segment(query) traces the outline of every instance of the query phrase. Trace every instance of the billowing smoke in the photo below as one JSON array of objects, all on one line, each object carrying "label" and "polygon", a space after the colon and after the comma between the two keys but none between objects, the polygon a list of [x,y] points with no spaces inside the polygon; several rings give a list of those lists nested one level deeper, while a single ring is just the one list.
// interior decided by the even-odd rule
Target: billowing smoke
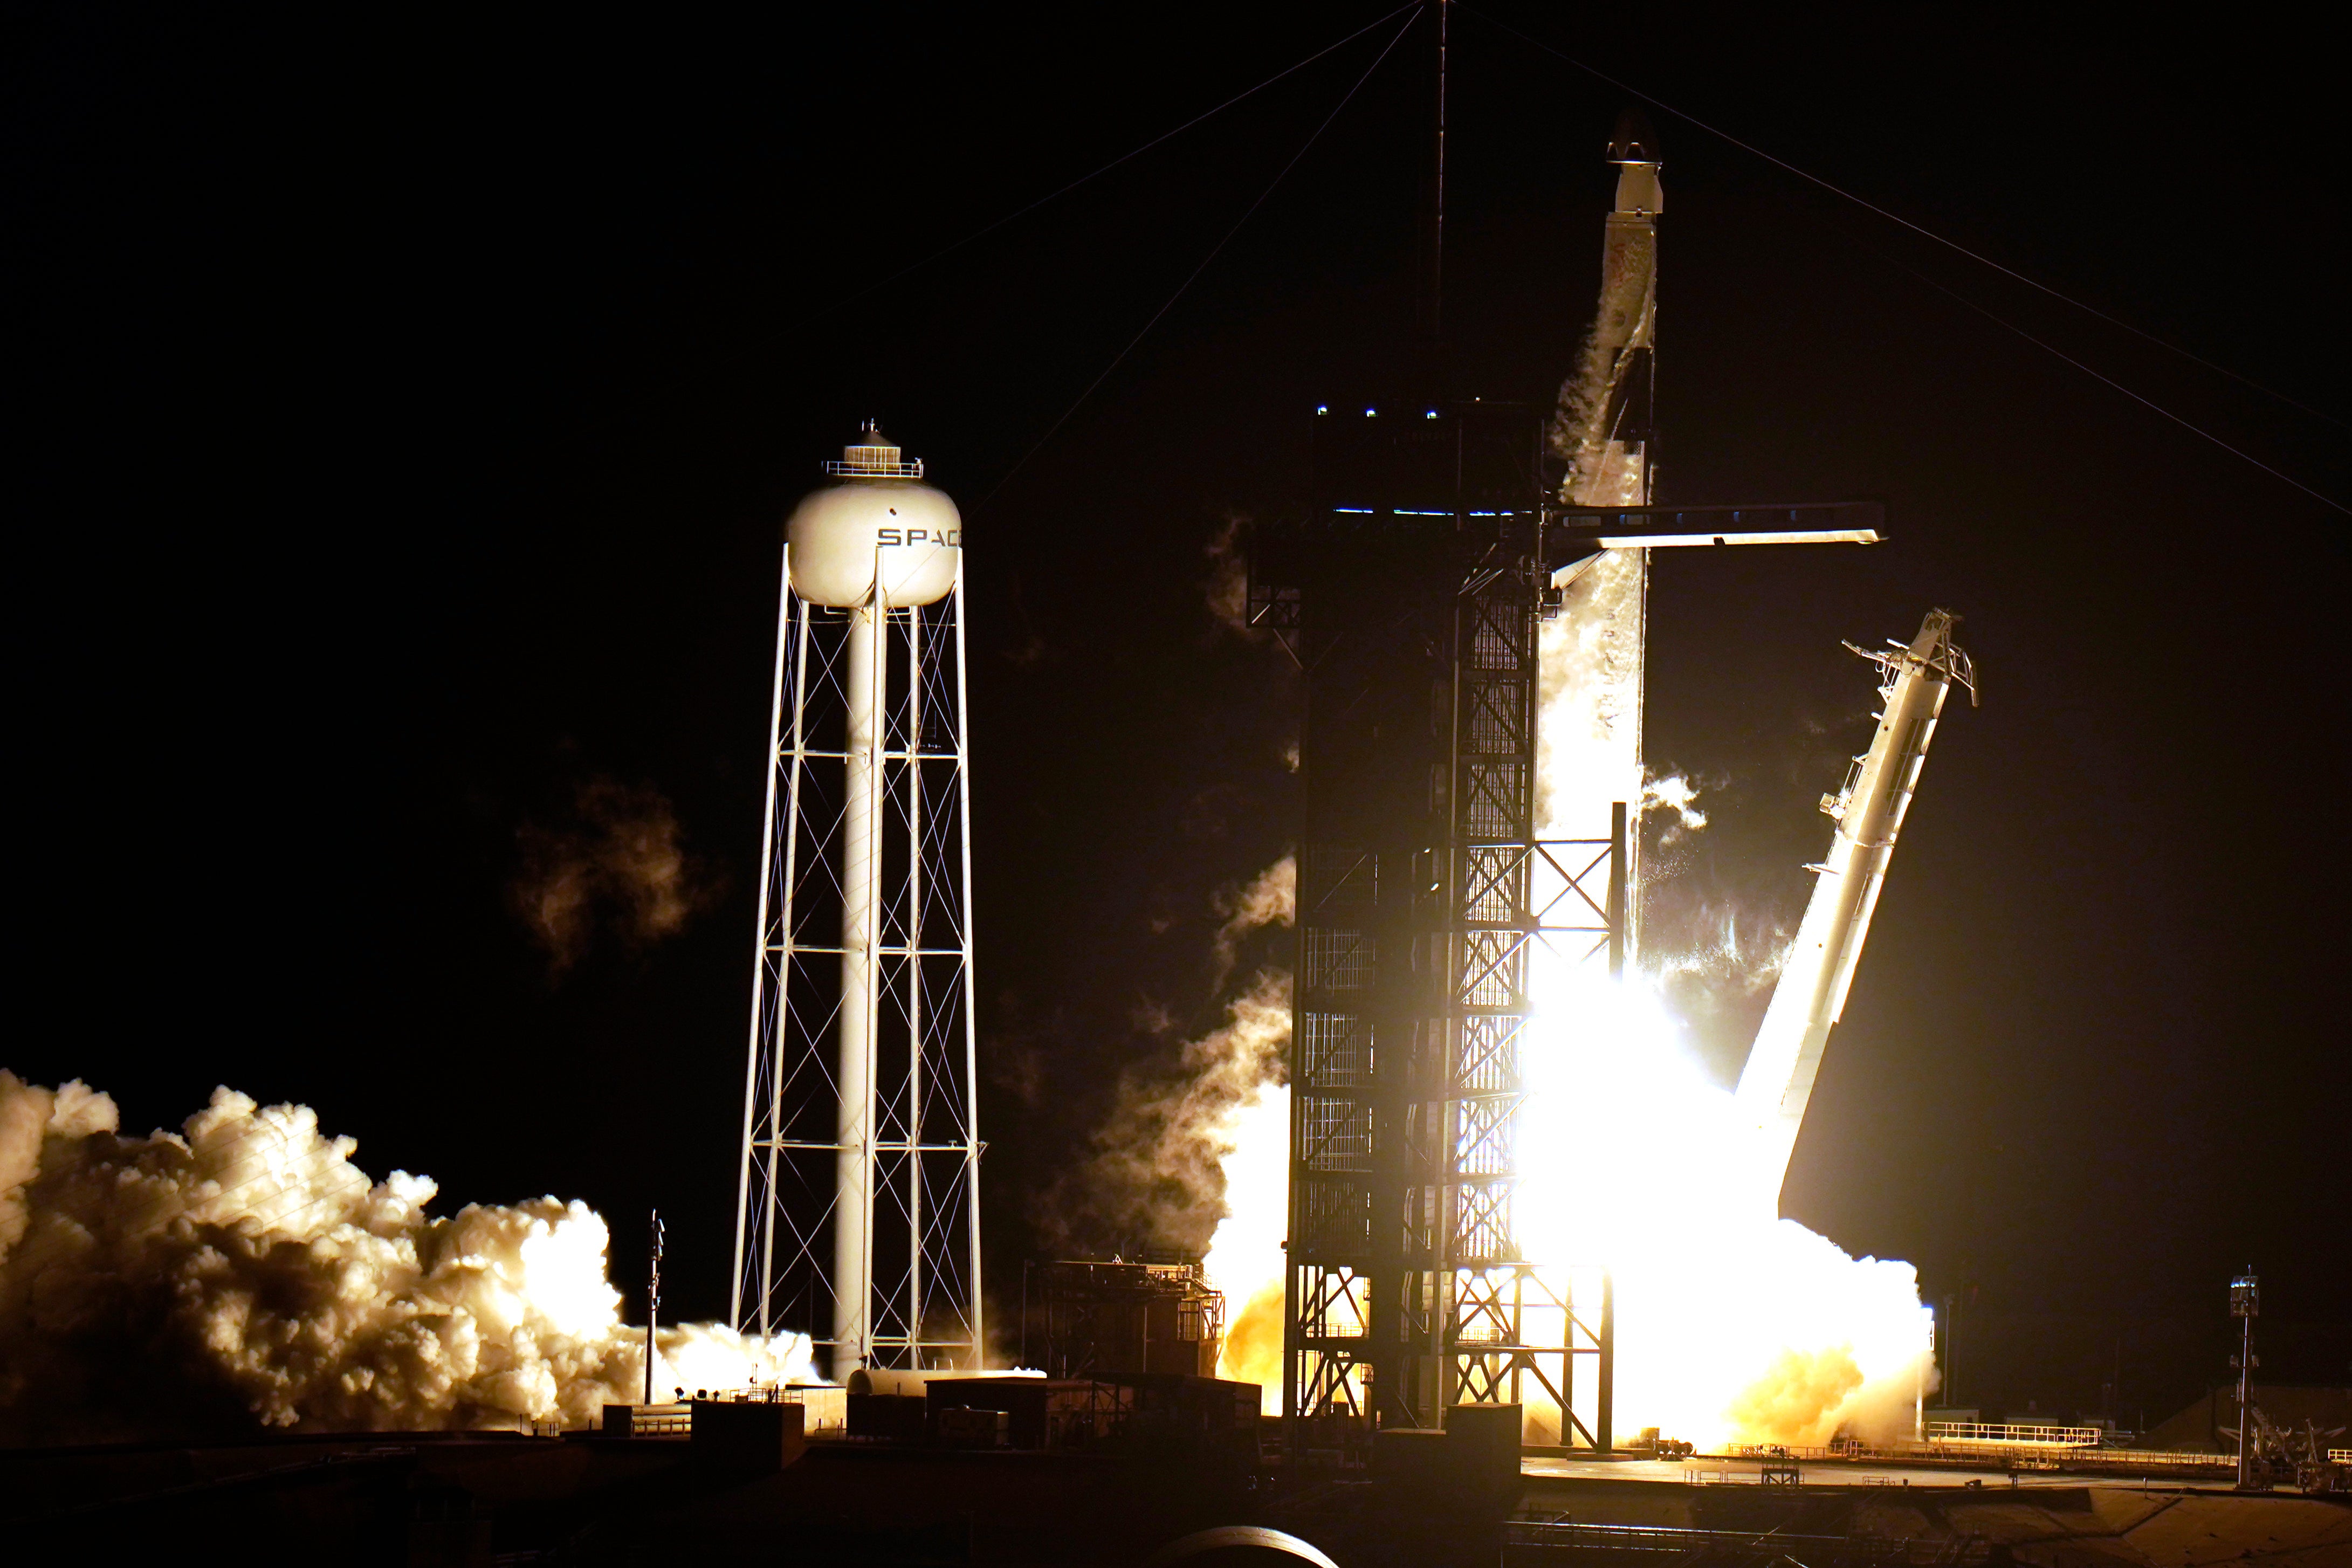
[{"label": "billowing smoke", "polygon": [[1665,832],[1694,833],[1707,826],[1707,814],[1697,806],[1701,788],[1685,775],[1678,773],[1661,775],[1652,772],[1645,775],[1642,787],[1640,810],[1646,818],[1654,814],[1662,818],[1671,813],[1673,819]]},{"label": "billowing smoke", "polygon": [[1213,900],[1213,907],[1223,921],[1212,943],[1216,987],[1221,987],[1232,972],[1243,942],[1255,932],[1269,926],[1289,927],[1294,921],[1297,892],[1297,861],[1294,854],[1286,855],[1240,887],[1222,889]]},{"label": "billowing smoke", "polygon": [[[321,1135],[315,1111],[295,1104],[267,1107],[224,1087],[179,1131],[122,1137],[112,1100],[75,1081],[51,1091],[0,1068],[0,1442],[64,1442],[180,1435],[257,1426],[317,1430],[525,1429],[539,1422],[592,1425],[602,1405],[642,1396],[644,1331],[625,1326],[606,1271],[607,1226],[586,1205],[545,1197],[509,1206],[468,1205],[451,1216],[427,1213],[436,1184],[398,1170],[379,1183],[351,1163],[354,1140]],[[805,1338],[748,1339],[712,1324],[665,1329],[657,1344],[656,1389],[728,1387],[806,1375],[811,1362]]]},{"label": "billowing smoke", "polygon": [[1236,1118],[1261,1098],[1265,1085],[1281,1081],[1289,1034],[1291,982],[1287,972],[1262,968],[1226,1004],[1219,1025],[1182,1045],[1177,1061],[1154,1071],[1124,1074],[1112,1111],[1093,1137],[1093,1155],[1049,1193],[1041,1227],[1055,1244],[1094,1250],[1138,1246],[1198,1254],[1208,1247],[1224,1214],[1227,1194],[1226,1162],[1234,1146]]},{"label": "billowing smoke", "polygon": [[1616,1426],[1622,1431],[1651,1426],[1709,1447],[1733,1441],[1822,1444],[1843,1429],[1878,1439],[1907,1434],[1926,1367],[1927,1320],[1909,1263],[1851,1257],[1831,1241],[1772,1213],[1772,1192],[1760,1188],[1750,1133],[1738,1117],[1730,1092],[1704,1071],[1688,1047],[1686,1028],[1643,977],[1557,970],[1538,975],[1541,1013],[1526,1064],[1529,1098],[1522,1113],[1518,1227],[1523,1248],[1555,1279],[1589,1266],[1612,1272],[1617,1312]]},{"label": "billowing smoke", "polygon": [[1205,589],[1206,604],[1213,618],[1225,629],[1246,636],[1265,636],[1248,625],[1248,566],[1242,536],[1249,519],[1238,513],[1229,513],[1205,550],[1211,563],[1211,575]]},{"label": "billowing smoke", "polygon": [[678,933],[718,893],[714,876],[683,848],[679,824],[669,801],[657,791],[597,776],[578,787],[569,816],[555,824],[529,823],[519,832],[522,866],[510,889],[511,903],[547,958],[551,977],[559,977],[582,961],[601,931],[615,936],[626,948],[641,950]]},{"label": "billowing smoke", "polygon": [[1643,798],[1642,742],[1645,569],[1639,552],[1601,552],[1565,588],[1562,612],[1545,620],[1539,630],[1538,767],[1535,809],[1539,834],[1547,837],[1607,840],[1614,802],[1634,805]]},{"label": "billowing smoke", "polygon": [[[1279,1409],[1282,1247],[1286,1218],[1288,1093],[1285,1081],[1290,1027],[1291,975],[1279,966],[1260,966],[1224,1003],[1219,1025],[1184,1045],[1172,1067],[1123,1076],[1115,1109],[1095,1136],[1094,1156],[1050,1195],[1048,1231],[1055,1241],[1098,1246],[1129,1242],[1202,1254],[1210,1284],[1226,1293],[1229,1318],[1220,1375],[1264,1384],[1271,1408]],[[1222,990],[1248,936],[1270,927],[1288,927],[1296,918],[1296,858],[1287,854],[1245,882],[1225,888],[1211,900],[1221,924],[1212,945],[1215,984]]]}]

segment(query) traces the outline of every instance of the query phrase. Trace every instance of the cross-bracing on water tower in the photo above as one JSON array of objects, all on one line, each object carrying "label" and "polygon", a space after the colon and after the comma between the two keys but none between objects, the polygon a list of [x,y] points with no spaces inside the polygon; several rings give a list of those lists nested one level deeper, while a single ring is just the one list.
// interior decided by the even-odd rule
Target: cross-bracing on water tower
[{"label": "cross-bracing on water tower", "polygon": [[836,482],[804,498],[789,521],[780,606],[732,1292],[732,1321],[746,1333],[806,1332],[838,1381],[858,1368],[976,1367],[982,1339],[973,1018],[961,521],[955,505],[870,424],[825,470]]}]

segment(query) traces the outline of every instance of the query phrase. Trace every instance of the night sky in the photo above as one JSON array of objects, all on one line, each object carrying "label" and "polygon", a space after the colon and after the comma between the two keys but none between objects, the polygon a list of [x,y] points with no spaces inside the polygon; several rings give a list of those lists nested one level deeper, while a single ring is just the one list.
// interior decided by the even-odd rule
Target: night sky
[{"label": "night sky", "polygon": [[[430,1172],[446,1203],[580,1195],[613,1218],[616,1279],[641,1279],[646,1207],[669,1218],[672,1312],[724,1312],[781,519],[825,457],[873,416],[963,505],[969,523],[987,1232],[1000,1300],[1124,1073],[1148,1077],[1215,1016],[1213,900],[1291,841],[1295,691],[1277,652],[1221,628],[1206,602],[1222,530],[1303,504],[1311,410],[1406,396],[1432,36],[1417,26],[1187,292],[1040,448],[1037,445],[1333,110],[1395,23],[973,244],[893,276],[1378,17],[1375,5],[1232,9],[868,7],[730,15],[333,11],[269,21],[38,7],[5,69],[19,427],[12,574],[22,910],[7,1066],[111,1091],[133,1130],[181,1121],[218,1083],[316,1106],[368,1169]],[[1811,805],[1868,739],[1871,673],[1837,646],[1910,635],[1931,605],[1959,611],[1985,706],[1948,709],[1792,1169],[1784,1207],[1851,1250],[1914,1259],[1931,1300],[1964,1291],[1962,1397],[2090,1409],[2120,1363],[2122,1414],[2160,1415],[2221,1375],[2229,1271],[2258,1265],[2283,1379],[2352,1376],[2342,698],[2347,518],[2030,343],[1972,302],[2308,486],[2351,504],[2341,85],[2297,7],[2183,22],[2039,8],[1554,8],[1496,0],[1455,15],[1446,300],[1454,391],[1549,402],[1590,316],[1612,178],[1600,153],[1626,95],[1502,29],[1497,19],[1903,216],[2324,413],[2306,414],[2024,287],[1654,109],[1665,159],[1658,405],[1665,500],[1883,498],[1892,542],[1873,549],[1664,553],[1654,571],[1648,752],[1702,782],[1712,819],[1651,896],[1654,926],[1732,910],[1748,931],[1794,919],[1831,828]],[[512,904],[531,846],[565,831],[598,784],[671,804],[702,899],[677,934],[645,942],[607,923],[558,975]],[[1736,1016],[1702,1032],[1727,1079],[1745,1038]]]}]

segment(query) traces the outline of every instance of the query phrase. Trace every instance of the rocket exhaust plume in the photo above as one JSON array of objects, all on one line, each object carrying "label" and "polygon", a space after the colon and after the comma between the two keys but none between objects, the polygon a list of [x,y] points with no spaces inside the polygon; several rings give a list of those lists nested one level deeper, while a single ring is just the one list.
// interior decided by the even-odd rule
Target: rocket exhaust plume
[{"label": "rocket exhaust plume", "polygon": [[[1600,967],[1538,961],[1531,976],[1539,1010],[1527,1049],[1517,1210],[1522,1248],[1556,1283],[1589,1265],[1612,1270],[1617,1312],[1616,1428],[1652,1426],[1710,1448],[1736,1441],[1817,1446],[1842,1432],[1885,1439],[1911,1432],[1918,1393],[1935,1386],[1926,1312],[1911,1264],[1851,1256],[1799,1224],[1776,1217],[1777,1163],[1766,1182],[1735,1094],[1709,1076],[1664,993],[1687,972],[1755,970],[1754,985],[1780,968],[1786,939],[1767,952],[1728,926],[1699,933],[1704,952],[1645,951],[1621,981]],[[1643,776],[1633,716],[1602,701],[1626,686],[1624,650],[1607,635],[1616,612],[1639,599],[1630,592],[1570,605],[1542,642],[1538,833],[1546,837],[1592,837],[1591,802],[1627,801],[1678,834],[1703,833],[1707,816],[1686,778]],[[1227,1293],[1231,1323],[1221,1373],[1279,1391],[1288,1090],[1270,1087],[1254,1101],[1225,1100],[1224,1214],[1210,1259],[1212,1281]],[[1529,1438],[1559,1441],[1559,1414],[1530,1403]]]},{"label": "rocket exhaust plume", "polygon": [[[75,1081],[51,1091],[0,1068],[0,1442],[70,1442],[174,1436],[257,1426],[311,1430],[527,1429],[541,1422],[593,1426],[603,1404],[634,1402],[646,1374],[643,1331],[621,1323],[619,1295],[606,1278],[606,1223],[584,1204],[544,1197],[509,1206],[470,1205],[446,1217],[425,1212],[437,1189],[430,1179],[397,1171],[380,1183],[351,1163],[354,1141],[323,1136],[310,1108],[258,1105],[225,1087],[178,1131],[124,1138],[111,1099]],[[751,1339],[713,1324],[661,1330],[655,1386],[733,1387],[806,1375],[810,1351],[804,1336]]]}]

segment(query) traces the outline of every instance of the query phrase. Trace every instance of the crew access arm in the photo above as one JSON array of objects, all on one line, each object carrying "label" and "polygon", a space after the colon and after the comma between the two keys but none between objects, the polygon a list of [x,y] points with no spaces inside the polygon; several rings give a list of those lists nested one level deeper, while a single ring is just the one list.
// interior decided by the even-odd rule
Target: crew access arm
[{"label": "crew access arm", "polygon": [[1842,1013],[1895,840],[1919,776],[1946,694],[1953,683],[1968,688],[1973,706],[1977,693],[1971,663],[1950,640],[1957,616],[1935,609],[1907,648],[1889,641],[1890,653],[1844,646],[1881,667],[1883,704],[1872,745],[1855,763],[1841,792],[1822,797],[1822,810],[1838,823],[1830,853],[1819,866],[1816,887],[1739,1080],[1736,1100],[1742,1122],[1757,1131],[1761,1187],[1776,1203],[1832,1028]]}]

